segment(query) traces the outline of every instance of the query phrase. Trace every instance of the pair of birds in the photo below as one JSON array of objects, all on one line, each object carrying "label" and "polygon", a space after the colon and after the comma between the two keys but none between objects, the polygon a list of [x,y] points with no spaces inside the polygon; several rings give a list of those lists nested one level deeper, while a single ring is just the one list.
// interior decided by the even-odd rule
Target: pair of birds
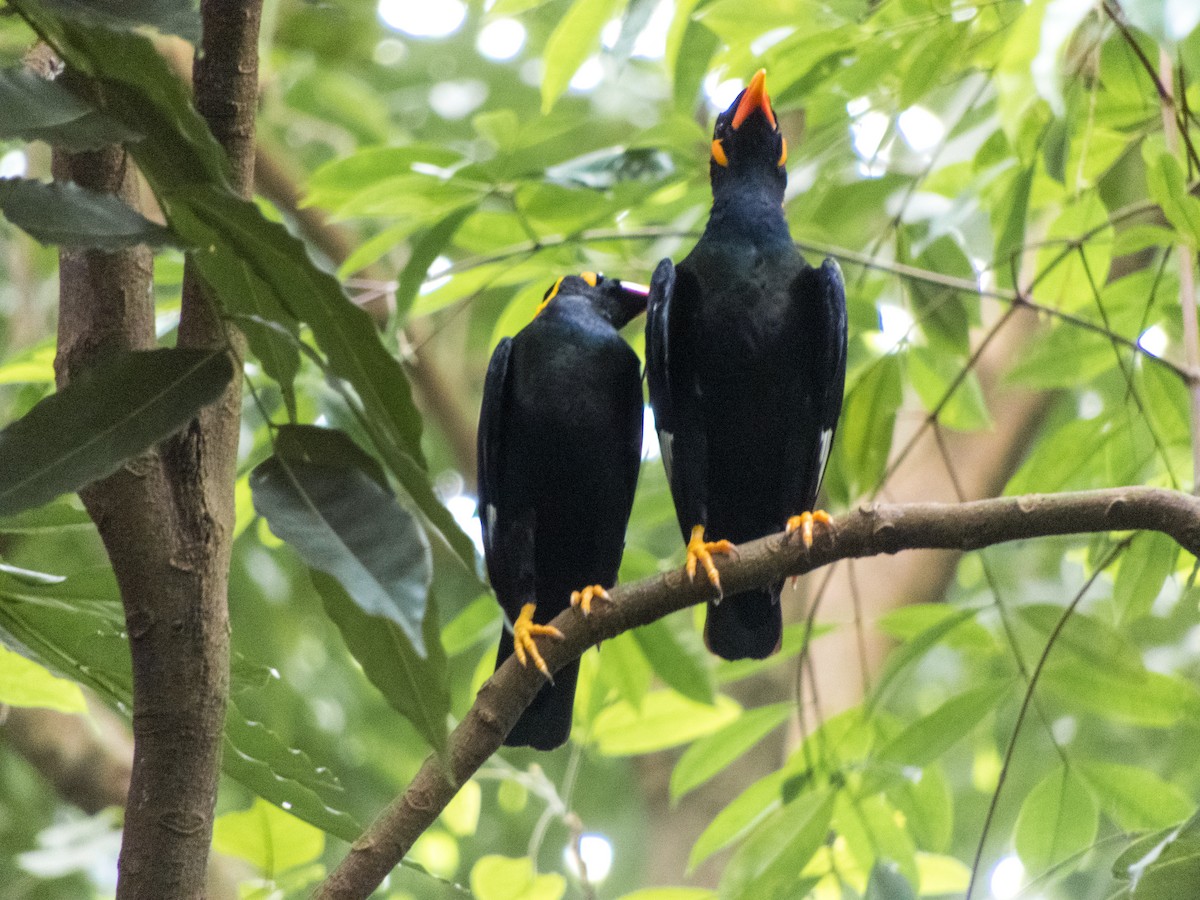
[{"label": "pair of birds", "polygon": [[[514,641],[501,640],[497,666],[515,651],[523,665],[532,660],[548,679],[504,743],[552,750],[569,737],[578,663],[563,667],[551,682],[534,637],[561,635],[546,623],[570,604],[584,612],[616,582],[639,469],[643,414],[639,360],[617,331],[646,310],[647,379],[665,467],[687,551],[687,572],[693,577],[699,565],[720,593],[719,575],[711,556],[732,551],[733,545],[787,528],[811,544],[813,523],[831,521],[814,507],[842,405],[847,337],[843,280],[834,260],[811,268],[793,245],[783,213],[786,148],[760,72],[716,122],[709,166],[714,202],[704,235],[677,267],[667,258],[657,266],[649,289],[590,273],[558,279],[529,325],[497,346],[487,371],[479,430],[479,500],[487,566],[494,592],[514,627]],[[704,635],[710,650],[726,659],[763,658],[778,650],[782,627],[779,584],[709,602]]]}]

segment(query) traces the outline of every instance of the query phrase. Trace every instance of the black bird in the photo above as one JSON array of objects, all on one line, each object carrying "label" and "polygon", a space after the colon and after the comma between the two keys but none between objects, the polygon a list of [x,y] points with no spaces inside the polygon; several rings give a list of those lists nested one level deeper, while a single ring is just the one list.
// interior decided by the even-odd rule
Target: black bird
[{"label": "black bird", "polygon": [[[703,236],[676,268],[667,258],[658,265],[651,285],[647,318],[647,368],[651,402],[679,523],[688,546],[687,571],[693,578],[698,561],[719,591],[721,584],[711,554],[731,552],[733,545],[784,529],[795,531],[811,546],[813,523],[830,524],[829,515],[814,508],[843,399],[847,336],[843,280],[837,263],[827,258],[818,269],[808,265],[792,243],[782,207],[786,182],[786,146],[765,90],[765,73],[760,70],[731,106],[717,118],[709,163],[714,204]],[[764,658],[777,651],[781,637],[780,584],[709,602],[704,638],[712,651],[725,659]]]},{"label": "black bird", "polygon": [[515,651],[524,666],[530,661],[549,679],[505,740],[505,745],[552,749],[565,742],[570,732],[578,663],[565,666],[553,681],[533,638],[538,635],[562,638],[558,630],[545,624],[571,604],[587,614],[594,598],[608,599],[605,589],[616,582],[638,475],[643,424],[640,360],[617,331],[645,309],[647,289],[586,272],[557,280],[531,322],[516,335],[499,342],[487,370],[478,434],[479,502],[487,567],[493,589],[513,629],[513,641],[502,638],[497,657],[497,667]]}]

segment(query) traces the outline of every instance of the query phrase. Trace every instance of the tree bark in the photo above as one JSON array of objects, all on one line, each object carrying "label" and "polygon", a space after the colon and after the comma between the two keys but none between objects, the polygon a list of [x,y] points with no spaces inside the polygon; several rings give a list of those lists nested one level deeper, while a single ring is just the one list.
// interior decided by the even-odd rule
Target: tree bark
[{"label": "tree bark", "polygon": [[[193,273],[186,274],[177,345],[185,347],[229,346],[235,357],[235,377],[222,397],[179,433],[80,494],[104,542],[122,594],[133,667],[134,757],[119,867],[118,898],[199,898],[203,896],[220,764],[221,743],[229,681],[228,573],[234,517],[234,490],[241,396],[241,341],[227,329]],[[60,253],[60,324],[56,372],[60,387],[110,348],[146,349],[155,345],[151,255],[145,247],[111,253],[65,250]],[[232,183],[247,196],[252,178],[259,2],[203,2],[204,46],[196,67],[197,104],[231,157]],[[137,180],[124,150],[114,147],[91,153],[55,155],[55,177],[117,195],[137,208]]]},{"label": "tree bark", "polygon": [[[1008,541],[1056,535],[1147,529],[1165,532],[1193,555],[1200,554],[1200,497],[1144,486],[1052,495],[1035,495],[951,504],[863,505],[838,521],[833,529],[822,532],[810,550],[777,534],[740,546],[735,556],[722,558],[718,566],[725,591],[732,595],[839,561],[917,549],[972,550]],[[322,900],[355,900],[368,897],[478,768],[498,749],[503,739],[542,684],[541,674],[510,659],[482,687],[471,709],[450,736],[446,757],[449,769],[435,756],[429,757],[405,792],[380,814],[314,896]],[[681,569],[613,589],[611,603],[602,604],[585,618],[572,608],[558,615],[551,623],[563,633],[563,640],[538,645],[551,672],[576,659],[590,646],[709,598],[713,590],[703,578],[690,583]]]}]

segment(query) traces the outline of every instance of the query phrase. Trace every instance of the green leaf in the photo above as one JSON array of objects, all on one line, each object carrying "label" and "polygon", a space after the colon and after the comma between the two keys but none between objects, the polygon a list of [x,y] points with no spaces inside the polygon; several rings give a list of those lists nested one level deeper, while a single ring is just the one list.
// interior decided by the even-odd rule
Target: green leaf
[{"label": "green leaf", "polygon": [[59,245],[64,247],[112,250],[140,244],[184,246],[171,231],[149,221],[115,196],[85,189],[71,182],[46,183],[21,178],[0,178],[0,209],[8,220],[45,245]]},{"label": "green leaf", "polygon": [[1039,274],[1034,284],[1034,298],[1043,304],[1071,311],[1095,307],[1095,294],[1106,282],[1111,261],[1113,229],[1108,222],[1108,213],[1098,192],[1087,191],[1064,208],[1062,212],[1050,225],[1036,257],[1036,270]]},{"label": "green leaf", "polygon": [[[349,450],[340,466],[327,459],[314,462],[310,456],[275,454],[252,471],[250,480],[255,510],[267,520],[273,533],[294,547],[309,566],[336,577],[356,604],[368,615],[384,617],[399,625],[419,656],[424,657],[422,629],[432,571],[430,547],[418,522],[373,475],[354,464],[354,452]],[[340,436],[345,445],[354,445],[347,436]]]},{"label": "green leaf", "polygon": [[1017,851],[1029,872],[1040,874],[1089,848],[1097,835],[1099,813],[1095,799],[1088,787],[1078,774],[1064,766],[1059,766],[1030,791],[1022,804],[1015,828],[1014,838]]},{"label": "green leaf", "polygon": [[717,900],[717,894],[713,891],[702,888],[678,887],[663,887],[642,889],[622,896],[618,900]]},{"label": "green leaf", "polygon": [[584,60],[599,48],[600,33],[604,25],[623,9],[628,0],[574,0],[570,8],[556,26],[547,41],[543,56],[542,113],[548,114]]},{"label": "green leaf", "polygon": [[1142,532],[1135,536],[1129,548],[1122,557],[1113,588],[1113,601],[1121,624],[1126,625],[1148,615],[1167,578],[1172,574],[1179,550],[1178,544],[1171,538],[1159,532]]},{"label": "green leaf", "polygon": [[218,398],[234,374],[230,359],[224,348],[204,351],[173,349],[115,352],[94,367],[79,374],[65,389],[40,401],[27,415],[0,431],[0,516],[48,502],[60,494],[73,492],[117,470],[122,464],[183,427],[200,409]]},{"label": "green leaf", "polygon": [[896,355],[887,355],[873,362],[853,385],[848,387],[835,451],[838,455],[850,486],[851,497],[867,493],[877,486],[885,469],[892,442],[896,412],[902,400],[900,362]]},{"label": "green leaf", "polygon": [[657,675],[670,687],[689,699],[706,704],[714,703],[713,677],[706,653],[694,630],[673,627],[676,620],[661,619],[633,631],[633,636]]},{"label": "green leaf", "polygon": [[11,706],[50,709],[65,713],[83,713],[87,711],[87,706],[79,686],[71,681],[57,677],[39,664],[13,651],[0,647],[0,703]]},{"label": "green leaf", "polygon": [[[1133,679],[1140,679],[1146,671],[1138,648],[1123,634],[1096,617],[1074,610],[1058,632],[1052,653],[1064,652],[1097,669],[1116,674],[1123,674]],[[1048,640],[1065,612],[1062,607],[1045,604],[1030,604],[1018,608],[1022,620],[1036,629]]]},{"label": "green leaf", "polygon": [[1194,812],[1195,804],[1187,794],[1176,785],[1166,781],[1150,770],[1139,766],[1097,761],[1087,761],[1075,764],[1081,775],[1097,793],[1102,808],[1120,828],[1128,832],[1162,828],[1180,821]]},{"label": "green leaf", "polygon": [[410,721],[419,734],[439,753],[445,748],[447,728],[446,718],[450,707],[444,654],[438,635],[439,629],[435,607],[430,606],[425,615],[424,630],[425,656],[419,655],[400,628],[390,620],[367,615],[346,593],[338,581],[318,570],[311,570],[310,575],[322,599],[326,612],[338,627],[351,653],[361,666],[365,675],[381,692],[394,709]]},{"label": "green leaf", "polygon": [[711,855],[742,837],[782,805],[781,791],[784,783],[796,773],[788,769],[782,769],[771,773],[755,782],[729,803],[714,817],[696,841],[689,856],[688,871],[692,871]]},{"label": "green leaf", "polygon": [[55,146],[74,151],[93,149],[109,144],[124,143],[139,139],[142,135],[105,116],[88,103],[70,92],[59,82],[42,78],[24,68],[0,70],[0,108],[6,111],[0,122],[0,139],[42,140]]},{"label": "green leaf", "polygon": [[[1137,842],[1118,858],[1114,865],[1114,871],[1121,877],[1126,874],[1130,881],[1132,900],[1170,900],[1191,895],[1200,879],[1200,816],[1194,815],[1190,820],[1165,835],[1153,836],[1144,842]],[[1138,858],[1132,858],[1135,852],[1142,853]]]},{"label": "green leaf", "polygon": [[1145,671],[1140,677],[1091,666],[1082,666],[1073,660],[1057,660],[1052,656],[1043,671],[1042,683],[1070,708],[1087,710],[1109,719],[1149,727],[1169,727],[1185,717],[1200,717],[1200,693],[1191,682],[1178,677]]},{"label": "green leaf", "polygon": [[946,427],[960,431],[979,431],[992,427],[992,422],[978,377],[974,371],[969,371],[960,379],[965,361],[919,346],[912,346],[904,356],[909,379],[927,411],[938,410],[938,422]]},{"label": "green leaf", "polygon": [[916,900],[916,894],[909,882],[897,868],[881,859],[877,860],[871,871],[864,900]]},{"label": "green leaf", "polygon": [[653,678],[653,671],[635,638],[636,631],[625,632],[612,639],[604,641],[600,648],[601,665],[600,676],[609,684],[615,688],[620,698],[635,709],[640,709],[642,700],[650,688]]},{"label": "green leaf", "polygon": [[477,900],[559,900],[566,892],[566,880],[562,875],[555,873],[535,875],[533,861],[527,857],[511,858],[495,855],[488,855],[480,858],[473,867],[470,876],[470,888]]},{"label": "green leaf", "polygon": [[286,811],[257,797],[252,806],[246,810],[226,813],[217,817],[214,823],[212,844],[215,851],[249,862],[265,875],[272,876],[318,859],[325,849],[325,836],[323,832]]},{"label": "green leaf", "polygon": [[670,782],[670,793],[673,801],[704,783],[731,764],[788,719],[794,708],[791,703],[779,703],[745,711],[738,719],[716,732],[700,739],[690,745],[673,769]]},{"label": "green leaf", "polygon": [[1002,704],[1007,697],[1008,685],[989,684],[966,692],[948,700],[931,713],[913,722],[888,742],[878,753],[880,760],[921,767],[927,766],[973,730],[982,719]]},{"label": "green leaf", "polygon": [[876,681],[875,688],[866,705],[866,709],[869,713],[882,697],[886,691],[906,668],[924,656],[930,649],[961,624],[973,619],[977,611],[970,609],[962,609],[948,615],[918,634],[888,655],[882,672]]},{"label": "green leaf", "polygon": [[721,878],[720,896],[732,900],[772,897],[785,884],[795,884],[796,877],[827,838],[837,793],[829,788],[824,788],[793,801],[769,816],[759,824],[731,858]]},{"label": "green leaf", "polygon": [[[971,318],[966,305],[967,299],[962,291],[913,279],[906,282],[913,304],[917,320],[930,343],[941,351],[964,356],[969,352],[968,333]],[[929,244],[913,262],[917,267],[946,275],[971,280],[975,278],[974,270],[957,242],[947,234]]]},{"label": "green leaf", "polygon": [[396,314],[402,321],[407,314],[425,278],[430,266],[450,241],[464,220],[474,213],[477,205],[471,204],[455,210],[412,242],[411,256],[400,276],[396,292]]},{"label": "green leaf", "polygon": [[193,43],[199,43],[201,36],[201,22],[196,3],[191,0],[103,0],[99,2],[85,2],[81,0],[40,0],[44,5],[66,19],[102,26],[111,29],[131,30],[148,26],[166,34],[173,34]]},{"label": "green leaf", "polygon": [[731,683],[773,669],[799,654],[806,644],[806,635],[809,640],[814,640],[835,630],[836,626],[819,624],[814,626],[809,635],[809,625],[803,621],[784,625],[782,634],[780,650],[763,660],[748,659],[733,661],[720,660],[716,663],[715,680],[720,684]]},{"label": "green leaf", "polygon": [[670,689],[647,693],[639,709],[623,701],[605,709],[596,717],[591,736],[602,754],[610,756],[635,755],[649,753],[686,743],[716,731],[736,719],[741,711],[737,703],[725,696],[717,696],[713,705],[698,703]]}]

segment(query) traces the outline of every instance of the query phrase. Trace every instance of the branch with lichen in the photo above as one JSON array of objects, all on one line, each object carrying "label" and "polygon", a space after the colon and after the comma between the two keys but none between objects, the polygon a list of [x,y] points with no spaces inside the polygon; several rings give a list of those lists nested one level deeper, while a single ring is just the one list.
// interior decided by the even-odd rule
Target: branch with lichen
[{"label": "branch with lichen", "polygon": [[[753,589],[842,560],[917,549],[973,550],[1014,540],[1111,531],[1151,530],[1165,533],[1194,555],[1200,555],[1200,498],[1176,491],[1139,487],[983,500],[954,504],[866,504],[838,519],[832,528],[820,532],[812,549],[778,534],[744,544],[718,564],[722,583],[730,595]],[[480,766],[500,748],[502,741],[542,684],[542,675],[510,658],[483,686],[470,710],[451,735],[446,756],[449,768],[431,755],[403,794],[390,804],[353,845],[349,854],[313,895],[320,900],[356,900],[368,897]],[[592,645],[710,598],[714,590],[702,577],[691,583],[680,569],[613,589],[610,603],[597,605],[588,618],[570,608],[552,620],[564,639],[539,645],[552,673],[577,658]]]}]

